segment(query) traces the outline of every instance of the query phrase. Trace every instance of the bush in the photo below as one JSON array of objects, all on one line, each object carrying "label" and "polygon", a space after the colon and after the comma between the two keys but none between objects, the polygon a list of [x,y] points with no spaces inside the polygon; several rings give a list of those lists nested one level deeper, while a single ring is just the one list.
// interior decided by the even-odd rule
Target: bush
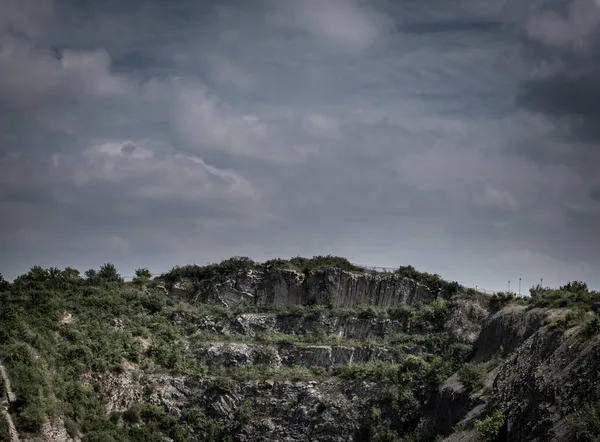
[{"label": "bush", "polygon": [[490,442],[494,440],[499,434],[505,422],[505,417],[500,410],[495,410],[492,415],[482,420],[478,420],[474,422],[475,429],[480,439],[485,442]]},{"label": "bush", "polygon": [[485,378],[487,373],[483,365],[479,364],[471,363],[466,363],[459,369],[458,373],[459,379],[461,383],[468,392],[471,392],[479,389],[483,387]]},{"label": "bush", "polygon": [[569,310],[557,317],[554,321],[554,325],[564,330],[574,327],[584,322],[587,316],[586,311],[580,308]]},{"label": "bush", "polygon": [[3,414],[0,414],[0,442],[9,442],[11,441],[10,434],[10,429],[8,421],[5,418]]},{"label": "bush", "polygon": [[599,333],[600,333],[600,316],[596,313],[586,324],[583,332],[585,337],[589,338]]},{"label": "bush", "polygon": [[557,289],[544,288],[539,285],[530,289],[530,297],[525,300],[530,307],[553,308],[576,308],[584,310],[590,310],[592,302],[600,300],[600,293],[594,291],[590,291],[586,283],[578,281],[574,281],[566,284]]},{"label": "bush", "polygon": [[18,415],[17,424],[20,430],[26,432],[37,433],[41,430],[42,426],[46,419],[45,411],[43,405],[37,402],[33,402],[28,404]]},{"label": "bush", "polygon": [[511,293],[504,293],[500,292],[493,295],[489,300],[489,308],[491,313],[494,313],[500,310],[510,303],[516,299],[515,295]]},{"label": "bush", "polygon": [[135,275],[132,281],[134,284],[139,285],[143,285],[147,283],[151,280],[152,276],[148,268],[142,268],[140,269],[136,269],[135,271]]}]

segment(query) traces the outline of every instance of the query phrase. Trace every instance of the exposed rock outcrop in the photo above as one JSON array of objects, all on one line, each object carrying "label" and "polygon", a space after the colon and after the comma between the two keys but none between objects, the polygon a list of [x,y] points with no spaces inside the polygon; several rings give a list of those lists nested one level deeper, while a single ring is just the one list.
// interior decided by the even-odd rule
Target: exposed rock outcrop
[{"label": "exposed rock outcrop", "polygon": [[190,328],[197,331],[220,334],[236,334],[248,336],[254,336],[264,333],[278,333],[294,335],[300,334],[305,335],[316,334],[353,339],[368,339],[383,338],[395,333],[407,333],[414,329],[409,320],[404,321],[385,319],[364,319],[351,316],[343,317],[330,317],[321,315],[315,316],[300,316],[264,314],[242,314],[237,316],[205,316],[197,315],[191,318],[181,318],[181,321],[187,321],[191,323]]},{"label": "exposed rock outcrop", "polygon": [[165,287],[170,294],[184,297],[188,299],[200,299],[205,302],[233,306],[246,302],[259,306],[276,306],[280,307],[298,305],[324,305],[334,307],[352,307],[367,304],[383,307],[391,307],[403,305],[413,305],[419,302],[428,302],[438,296],[448,297],[448,293],[435,293],[426,286],[404,277],[389,273],[359,273],[342,270],[338,268],[320,268],[306,273],[289,269],[274,269],[265,271],[251,270],[241,272],[223,283],[213,284],[208,291],[205,287],[200,289],[196,281],[185,277],[176,282],[169,281],[165,282]]},{"label": "exposed rock outcrop", "polygon": [[336,345],[322,345],[262,344],[213,342],[199,344],[193,349],[195,357],[208,366],[226,367],[259,364],[268,365],[273,367],[290,366],[322,367],[326,368],[336,365],[345,365],[375,361],[397,362],[403,359],[407,353],[403,352],[399,348],[390,349],[382,347],[363,346],[359,347]]},{"label": "exposed rock outcrop", "polygon": [[[600,386],[598,382],[598,366],[600,366],[600,335],[596,334],[587,336],[585,323],[565,331],[559,326],[552,322],[539,328],[501,364],[494,385],[493,397],[496,406],[504,411],[507,418],[506,432],[508,439],[515,442],[540,440],[557,442],[561,441],[572,440],[574,428],[570,421],[585,404],[597,405],[600,400]],[[531,313],[537,319],[539,312]]]},{"label": "exposed rock outcrop", "polygon": [[517,305],[510,305],[495,314],[485,321],[476,341],[474,345],[475,349],[475,354],[474,361],[481,362],[487,361],[495,357],[504,357],[524,343],[528,338],[538,331],[541,325],[551,312],[544,309],[534,309],[528,310],[526,307]]}]

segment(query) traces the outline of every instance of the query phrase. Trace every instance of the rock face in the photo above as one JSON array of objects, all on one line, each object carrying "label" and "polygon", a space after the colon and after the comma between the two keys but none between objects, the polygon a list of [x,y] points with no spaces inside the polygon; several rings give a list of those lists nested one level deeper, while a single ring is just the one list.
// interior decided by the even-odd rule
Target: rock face
[{"label": "rock face", "polygon": [[479,335],[474,345],[476,353],[474,359],[477,363],[487,361],[494,357],[504,357],[524,343],[529,337],[539,330],[542,323],[548,316],[549,312],[543,309],[536,309],[528,310],[523,306],[518,306],[514,305],[501,310],[491,317],[485,322]]},{"label": "rock face", "polygon": [[396,362],[405,358],[407,354],[398,349],[391,350],[384,347],[362,346],[358,347],[337,345],[306,345],[284,344],[263,344],[241,343],[212,342],[199,344],[193,349],[195,357],[209,367],[225,367],[262,364],[274,367],[287,366],[299,366],[328,368],[334,365],[349,365],[353,363],[362,363],[376,361]]},{"label": "rock face", "polygon": [[445,331],[457,341],[471,344],[476,341],[480,334],[482,326],[489,315],[489,311],[478,302],[472,299],[462,299],[456,298],[451,300],[450,305],[450,313],[445,324]]},{"label": "rock face", "polygon": [[259,410],[241,430],[236,436],[236,441],[278,441],[301,442],[311,440],[325,442],[343,442],[356,440],[355,433],[360,424],[359,419],[365,403],[364,397],[336,380],[295,382],[291,381],[252,381],[233,383],[226,386],[218,386],[210,379],[194,381],[166,376],[157,376],[150,379],[148,391],[151,391],[148,401],[164,408],[176,415],[180,415],[186,407],[199,407],[209,410],[210,415],[217,417],[230,417],[246,403],[252,410]]},{"label": "rock face", "polygon": [[238,316],[197,316],[193,318],[180,318],[192,323],[191,328],[196,331],[220,334],[236,334],[253,337],[263,333],[278,333],[294,335],[302,334],[304,335],[315,334],[354,339],[367,339],[382,338],[395,333],[409,333],[415,329],[408,319],[404,321],[385,319],[364,319],[351,316],[345,317],[329,317],[320,315],[311,317],[302,316],[263,314],[242,314]]},{"label": "rock face", "polygon": [[187,299],[200,299],[205,302],[233,306],[246,302],[263,307],[271,306],[282,307],[298,305],[324,305],[332,307],[353,307],[367,304],[383,307],[391,307],[403,305],[413,305],[419,302],[428,302],[438,296],[448,297],[446,293],[434,293],[425,286],[410,279],[393,274],[354,273],[336,268],[322,268],[303,273],[295,270],[285,269],[276,269],[265,271],[250,270],[242,272],[223,283],[216,284],[201,292],[193,280],[184,278],[178,281],[165,284],[167,291],[171,294],[185,297]]},{"label": "rock face", "polygon": [[[499,367],[499,372],[494,384],[494,398],[496,405],[504,411],[507,417],[507,426],[506,431],[509,441],[528,441],[539,440],[560,442],[573,439],[573,419],[583,423],[578,415],[585,404],[596,406],[600,400],[600,387],[598,383],[598,366],[600,366],[600,336],[596,333],[588,336],[585,324],[566,330],[555,324],[551,323],[541,327],[527,338]],[[535,317],[539,316],[539,312],[530,312]]]},{"label": "rock face", "polygon": [[[502,411],[505,417],[505,426],[496,440],[522,442],[597,440],[593,438],[579,438],[576,434],[583,427],[597,427],[597,408],[600,401],[600,387],[598,383],[598,367],[600,363],[600,338],[598,327],[590,329],[593,315],[589,313],[573,324],[567,325],[557,322],[557,318],[568,313],[559,310],[533,309],[513,305],[501,310],[486,321],[476,342],[474,360],[484,364],[496,361],[497,367],[489,373],[491,390],[484,399],[480,391],[467,396],[460,387],[449,388],[452,382],[447,381],[445,388],[441,388],[437,401],[446,409],[453,410],[446,421],[441,420],[447,431],[450,426],[464,430],[446,440],[451,441],[459,440],[472,441],[479,440],[465,423],[474,418],[483,418],[495,409]],[[591,414],[593,421],[586,421],[585,407],[590,405],[596,410]],[[439,423],[441,414],[438,409],[432,421]]]}]

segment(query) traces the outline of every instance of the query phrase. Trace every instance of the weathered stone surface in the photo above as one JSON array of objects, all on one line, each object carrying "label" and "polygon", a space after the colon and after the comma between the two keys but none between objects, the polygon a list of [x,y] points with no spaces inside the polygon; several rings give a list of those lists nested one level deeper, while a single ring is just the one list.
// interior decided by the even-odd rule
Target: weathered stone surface
[{"label": "weathered stone surface", "polygon": [[476,299],[452,299],[450,303],[450,313],[445,325],[445,331],[451,335],[457,341],[472,344],[476,341],[480,334],[482,326],[489,314],[488,310],[481,305]]},{"label": "weathered stone surface", "polygon": [[295,270],[285,269],[275,269],[263,272],[254,270],[243,272],[223,283],[216,284],[201,297],[193,281],[185,278],[173,283],[167,283],[166,288],[169,293],[191,299],[199,299],[211,303],[233,306],[246,302],[260,306],[326,305],[333,307],[354,307],[359,305],[368,304],[384,307],[407,305],[430,301],[437,296],[447,296],[447,293],[434,293],[425,286],[410,279],[389,273],[374,274],[349,272],[338,268],[324,268],[310,271],[306,274]]},{"label": "weathered stone surface", "polygon": [[494,357],[504,357],[512,351],[517,348],[539,329],[542,323],[549,316],[549,310],[537,309],[527,310],[524,306],[512,305],[501,310],[492,316],[485,322],[477,339],[474,345],[476,362],[488,361]]},{"label": "weathered stone surface", "polygon": [[499,372],[494,384],[494,397],[497,407],[501,408],[507,416],[507,434],[510,441],[529,441],[540,440],[557,442],[571,439],[569,418],[586,403],[597,404],[600,400],[600,388],[598,384],[598,366],[600,366],[600,335],[586,336],[583,325],[564,331],[551,323],[538,329],[499,366]]},{"label": "weathered stone surface", "polygon": [[270,314],[244,314],[233,317],[221,316],[207,316],[195,315],[186,319],[194,330],[218,334],[238,334],[248,336],[254,336],[264,333],[279,333],[293,335],[303,335],[318,334],[350,339],[370,339],[383,338],[392,334],[410,332],[412,328],[409,320],[403,321],[384,319],[364,319],[353,317],[339,317],[317,316],[312,317],[294,316],[277,316]]},{"label": "weathered stone surface", "polygon": [[[294,382],[288,381],[252,381],[233,383],[230,388],[224,390],[215,385],[213,380],[207,379],[196,382],[162,375],[156,377],[152,383],[150,401],[165,408],[178,416],[184,408],[191,406],[200,406],[210,410],[213,416],[231,417],[244,404],[249,403],[256,414],[237,436],[237,441],[306,441],[331,442],[354,441],[355,433],[360,424],[359,418],[364,406],[364,397],[348,394],[343,384],[339,380]],[[178,395],[174,391],[183,393]]]},{"label": "weathered stone surface", "polygon": [[361,346],[357,347],[349,346],[273,344],[211,342],[196,345],[192,350],[196,358],[211,367],[216,366],[230,367],[235,366],[261,364],[277,367],[282,365],[291,366],[297,365],[310,367],[317,366],[326,368],[335,365],[380,361],[399,362],[405,358],[406,353],[398,349],[392,350],[382,347]]}]

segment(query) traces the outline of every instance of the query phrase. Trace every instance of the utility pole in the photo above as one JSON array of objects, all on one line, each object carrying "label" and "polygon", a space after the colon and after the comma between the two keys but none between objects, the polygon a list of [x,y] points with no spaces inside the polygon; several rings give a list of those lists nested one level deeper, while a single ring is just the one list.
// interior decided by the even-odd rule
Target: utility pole
[{"label": "utility pole", "polygon": [[521,294],[521,277],[519,277],[519,291],[518,293],[520,297]]},{"label": "utility pole", "polygon": [[510,279],[508,282],[508,293],[510,293]]},{"label": "utility pole", "polygon": [[541,278],[540,281],[540,287],[543,288],[543,278]]}]

